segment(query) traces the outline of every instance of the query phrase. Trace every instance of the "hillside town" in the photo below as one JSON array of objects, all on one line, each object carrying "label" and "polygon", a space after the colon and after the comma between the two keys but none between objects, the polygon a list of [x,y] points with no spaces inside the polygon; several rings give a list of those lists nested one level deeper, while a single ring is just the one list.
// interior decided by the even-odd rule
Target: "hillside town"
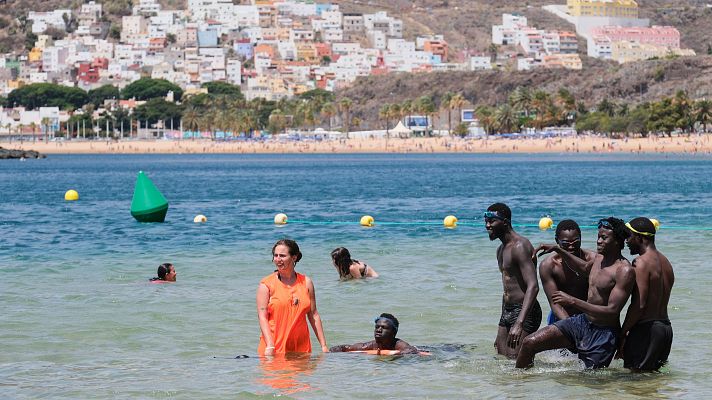
[{"label": "hillside town", "polygon": [[[487,53],[454,52],[442,35],[417,36],[414,40],[404,39],[404,22],[382,10],[369,14],[343,12],[337,4],[316,2],[312,0],[252,0],[247,4],[233,4],[233,0],[188,0],[186,10],[164,10],[157,0],[136,0],[130,15],[122,16],[120,28],[104,20],[102,4],[90,1],[77,10],[62,9],[46,12],[28,11],[27,20],[36,39],[25,53],[0,55],[0,96],[6,96],[24,85],[50,83],[88,91],[109,85],[121,89],[143,77],[166,80],[181,87],[184,96],[207,92],[205,83],[224,82],[239,87],[246,100],[280,101],[316,89],[332,92],[350,85],[359,77],[397,72],[424,73],[440,71],[529,70],[536,68],[564,68],[578,70],[584,68],[579,52],[578,35],[586,39],[588,56],[625,63],[651,58],[695,55],[694,51],[680,48],[680,33],[672,26],[649,26],[648,20],[638,18],[638,4],[632,0],[567,0],[567,5],[552,5],[543,8],[575,25],[576,32],[540,29],[529,26],[526,16],[510,13],[502,14],[502,24],[492,26],[492,45]],[[0,132],[9,133],[14,125],[58,126],[68,120],[72,110],[61,110],[57,107],[41,107],[34,110],[8,103],[0,112]],[[111,104],[131,110],[143,102],[127,99]],[[57,31],[62,32],[61,38],[52,39]],[[180,101],[167,95],[167,101]],[[92,111],[98,116],[101,108]]]}]

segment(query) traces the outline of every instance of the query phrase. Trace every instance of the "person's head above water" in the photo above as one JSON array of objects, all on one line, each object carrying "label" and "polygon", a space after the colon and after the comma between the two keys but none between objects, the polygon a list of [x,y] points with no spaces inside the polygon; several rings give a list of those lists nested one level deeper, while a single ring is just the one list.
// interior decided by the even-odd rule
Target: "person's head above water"
[{"label": "person's head above water", "polygon": [[338,247],[331,252],[332,261],[334,265],[337,269],[341,278],[345,278],[350,276],[350,267],[353,262],[350,253],[346,248],[342,247]]},{"label": "person's head above water", "polygon": [[274,244],[272,251],[273,262],[277,269],[281,273],[290,273],[301,259],[302,258],[302,254],[296,241],[289,239],[281,239]]},{"label": "person's head above water", "polygon": [[150,279],[153,281],[158,281],[175,282],[177,275],[175,268],[172,263],[164,263],[158,266],[157,273],[157,278]]},{"label": "person's head above water", "polygon": [[641,254],[642,247],[650,244],[654,244],[656,231],[655,226],[650,219],[643,217],[639,217],[631,220],[630,222],[626,223],[626,226],[631,235],[627,239],[627,243],[630,250],[631,254]]},{"label": "person's head above water", "polygon": [[396,335],[398,331],[399,323],[398,319],[391,314],[387,313],[383,313],[375,319],[374,338],[377,341],[390,341],[395,340]]},{"label": "person's head above water", "polygon": [[503,236],[511,227],[511,210],[505,203],[494,203],[487,208],[487,210],[483,215],[485,222],[485,226],[489,236],[490,240],[494,240]]},{"label": "person's head above water", "polygon": [[570,253],[578,252],[581,247],[581,230],[578,224],[574,220],[566,219],[559,222],[557,225],[555,233],[555,241],[561,248]]},{"label": "person's head above water", "polygon": [[603,255],[604,248],[607,242],[605,239],[609,236],[608,232],[613,233],[610,235],[614,240],[618,250],[622,250],[625,245],[626,239],[630,236],[630,232],[626,226],[623,220],[613,217],[610,217],[599,220],[598,225],[599,234],[598,235],[597,248],[599,253]]}]

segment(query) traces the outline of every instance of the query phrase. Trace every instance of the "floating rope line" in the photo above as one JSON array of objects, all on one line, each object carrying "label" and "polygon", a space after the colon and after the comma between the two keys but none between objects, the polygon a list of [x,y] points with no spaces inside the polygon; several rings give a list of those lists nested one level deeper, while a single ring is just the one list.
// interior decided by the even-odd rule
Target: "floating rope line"
[{"label": "floating rope line", "polygon": [[[291,219],[277,225],[299,224],[306,225],[363,225],[358,221],[339,221],[325,220],[321,221],[315,220],[291,220]],[[435,221],[407,221],[403,222],[391,221],[377,221],[370,227],[381,226],[443,226],[443,222]],[[698,226],[661,226],[660,230],[700,231],[712,231],[712,227]],[[477,227],[484,228],[484,223],[480,222],[457,222],[457,226],[462,227]],[[535,228],[539,229],[540,225],[536,223],[524,223],[520,224],[512,224],[512,227],[519,228]],[[274,224],[273,220],[248,220],[247,223]],[[580,225],[580,229],[598,229],[598,225]]]}]

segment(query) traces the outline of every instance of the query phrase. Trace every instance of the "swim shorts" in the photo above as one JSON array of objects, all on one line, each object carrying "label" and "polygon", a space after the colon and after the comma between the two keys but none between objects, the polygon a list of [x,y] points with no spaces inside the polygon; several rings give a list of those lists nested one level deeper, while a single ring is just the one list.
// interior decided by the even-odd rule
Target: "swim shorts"
[{"label": "swim shorts", "polygon": [[654,320],[636,324],[630,331],[625,342],[624,355],[624,368],[635,369],[645,371],[656,371],[666,363],[670,352],[673,338],[673,331],[669,320]]},{"label": "swim shorts", "polygon": [[551,325],[560,320],[559,319],[553,312],[554,311],[550,311],[550,312],[548,315],[547,321],[547,325]]},{"label": "swim shorts", "polygon": [[[542,319],[542,311],[538,301],[534,301],[529,313],[523,322],[522,329],[528,333],[532,333],[539,329]],[[511,304],[503,304],[502,309],[502,314],[499,322],[499,326],[506,327],[508,331],[515,323],[522,309],[522,304],[516,303]]]},{"label": "swim shorts", "polygon": [[591,323],[588,319],[585,314],[578,314],[567,319],[558,321],[553,323],[572,344],[578,352],[578,356],[585,364],[587,368],[598,368],[607,367],[611,362],[617,349],[619,327],[599,326]]}]

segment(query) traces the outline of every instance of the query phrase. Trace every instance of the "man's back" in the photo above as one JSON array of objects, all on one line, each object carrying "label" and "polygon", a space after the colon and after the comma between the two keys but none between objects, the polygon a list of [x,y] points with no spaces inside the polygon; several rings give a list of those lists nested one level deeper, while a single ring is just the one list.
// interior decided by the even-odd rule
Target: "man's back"
[{"label": "man's back", "polygon": [[668,316],[667,309],[671,291],[674,281],[674,274],[671,263],[663,254],[656,250],[650,250],[643,255],[638,257],[633,264],[637,275],[640,275],[636,281],[647,283],[647,288],[641,288],[642,284],[639,284],[633,299],[632,306],[636,304],[641,308],[641,314],[638,322],[644,322],[652,320],[667,320]]}]

